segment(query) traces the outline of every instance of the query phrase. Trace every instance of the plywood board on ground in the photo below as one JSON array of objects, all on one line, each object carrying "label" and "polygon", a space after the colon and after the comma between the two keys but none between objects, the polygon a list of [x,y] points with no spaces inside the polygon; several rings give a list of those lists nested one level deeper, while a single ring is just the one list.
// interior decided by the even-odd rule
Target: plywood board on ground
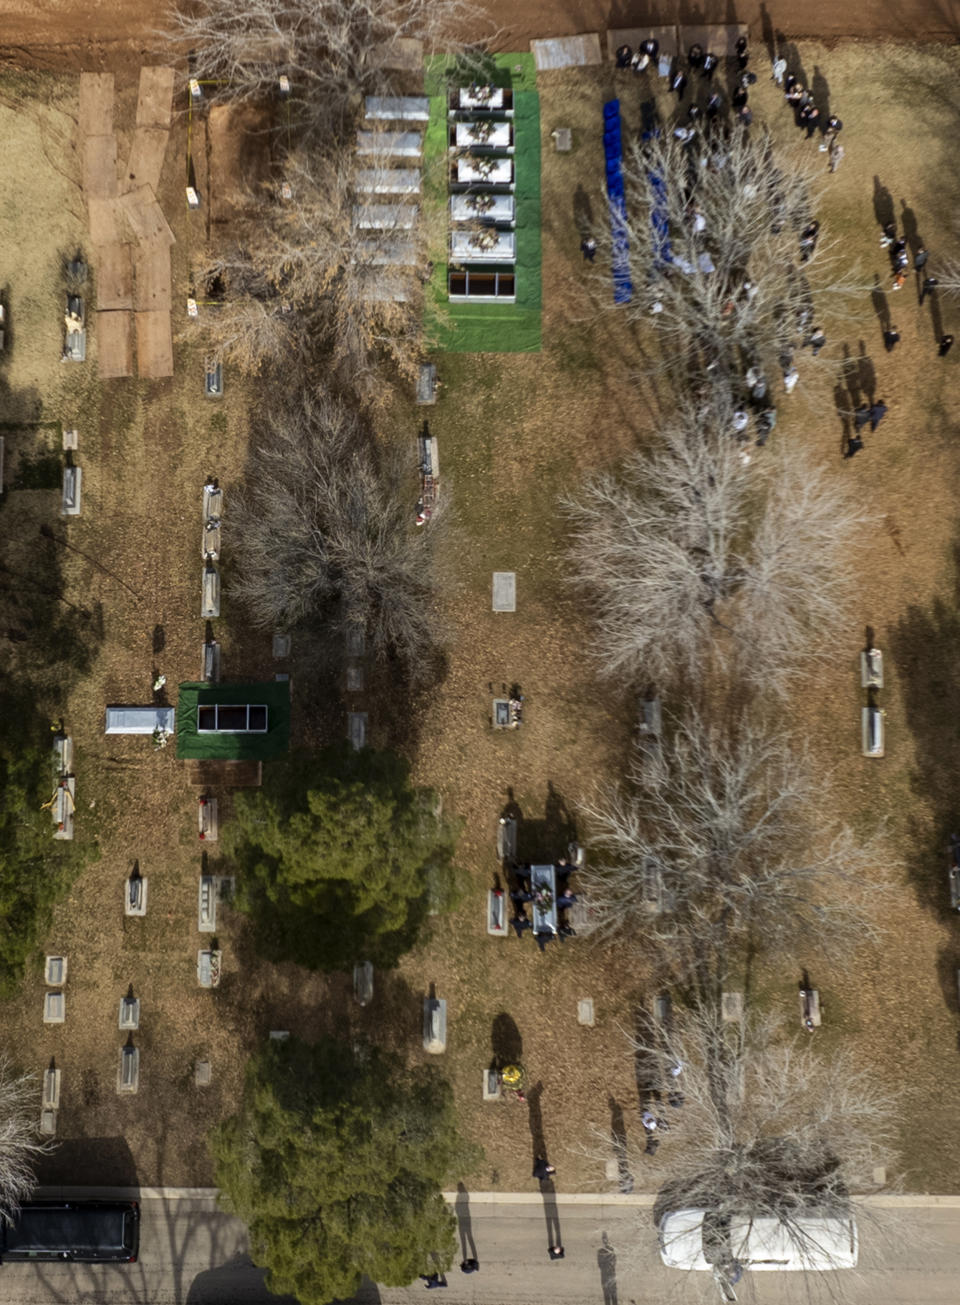
[{"label": "plywood board on ground", "polygon": [[253,788],[262,786],[262,761],[188,760],[185,765],[189,784],[205,788]]},{"label": "plywood board on ground", "polygon": [[171,308],[171,256],[169,244],[161,238],[140,244],[135,249],[133,255],[135,274],[135,306],[138,311],[159,310],[169,312]]},{"label": "plywood board on ground", "polygon": [[591,33],[582,35],[551,39],[531,40],[530,46],[537,70],[554,70],[580,66],[597,65],[601,63],[601,49],[598,33]]},{"label": "plywood board on ground", "polygon": [[154,127],[169,128],[170,124],[175,73],[173,68],[165,67],[145,67],[140,70],[136,123],[137,127]]},{"label": "plywood board on ground", "polygon": [[112,198],[117,195],[117,142],[114,134],[100,136],[82,136],[83,179],[83,188],[85,197]]},{"label": "plywood board on ground", "polygon": [[135,190],[142,186],[150,186],[155,192],[158,188],[169,136],[169,132],[162,128],[137,127],[134,132],[128,162],[121,187],[122,192]]},{"label": "plywood board on ground", "polygon": [[127,244],[113,243],[93,247],[98,310],[129,310],[133,308],[133,288],[131,246]]},{"label": "plywood board on ground", "polygon": [[114,310],[96,312],[97,353],[100,377],[108,378],[129,376],[133,374],[133,315],[131,311]]},{"label": "plywood board on ground", "polygon": [[130,239],[129,227],[119,201],[115,199],[90,196],[88,200],[88,217],[91,241],[94,246],[123,243]]},{"label": "plywood board on ground", "polygon": [[159,378],[173,376],[173,364],[171,324],[170,312],[161,311],[143,311],[136,313],[136,331],[138,366],[139,376],[146,378]]},{"label": "plywood board on ground", "polygon": [[80,73],[78,130],[81,139],[86,136],[109,136],[113,130],[114,75],[110,73]]},{"label": "plywood board on ground", "polygon": [[658,41],[661,53],[665,53],[673,57],[678,53],[679,45],[678,28],[674,25],[667,26],[645,26],[626,29],[607,29],[607,50],[609,57],[613,59],[618,48],[625,44],[636,50],[643,41],[651,38]]},{"label": "plywood board on ground", "polygon": [[165,238],[169,244],[175,243],[175,238],[164,216],[152,186],[146,184],[121,195],[118,203],[137,240],[148,241],[161,237]]},{"label": "plywood board on ground", "polygon": [[693,44],[699,44],[703,49],[721,57],[733,58],[736,53],[736,41],[741,36],[748,36],[749,30],[746,24],[730,23],[732,24],[717,24],[681,26],[679,30],[680,45],[685,54]]}]

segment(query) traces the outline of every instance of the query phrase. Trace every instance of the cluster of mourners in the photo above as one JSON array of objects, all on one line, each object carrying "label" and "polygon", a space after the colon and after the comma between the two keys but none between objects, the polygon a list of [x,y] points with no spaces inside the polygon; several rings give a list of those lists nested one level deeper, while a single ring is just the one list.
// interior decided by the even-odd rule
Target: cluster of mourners
[{"label": "cluster of mourners", "polygon": [[[514,905],[514,915],[509,922],[521,940],[525,931],[531,930],[542,953],[549,942],[557,938],[562,942],[575,935],[575,930],[569,922],[568,913],[578,900],[568,884],[573,868],[567,858],[561,858],[554,866],[557,894],[554,900],[548,900],[548,890],[532,882],[532,865],[514,863],[511,870],[512,883],[510,897]],[[558,921],[556,931],[549,927],[536,929],[527,911],[528,906],[549,910],[551,906],[555,907]]]}]

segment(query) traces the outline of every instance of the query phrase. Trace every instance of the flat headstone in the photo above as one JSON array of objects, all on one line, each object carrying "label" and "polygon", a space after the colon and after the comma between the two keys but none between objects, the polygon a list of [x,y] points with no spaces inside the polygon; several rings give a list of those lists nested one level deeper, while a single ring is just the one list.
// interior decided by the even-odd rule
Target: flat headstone
[{"label": "flat headstone", "polygon": [[499,1076],[496,1070],[487,1069],[483,1071],[482,1101],[492,1101],[499,1100],[501,1095],[501,1090]]},{"label": "flat headstone", "polygon": [[140,999],[129,997],[123,997],[120,1002],[118,1027],[123,1030],[135,1030],[139,1029],[140,1007]]},{"label": "flat headstone", "polygon": [[44,980],[47,985],[53,987],[61,987],[66,981],[68,966],[67,956],[47,955],[45,962],[45,976]]},{"label": "flat headstone", "polygon": [[494,612],[514,612],[516,608],[516,576],[514,572],[494,572],[492,585],[493,597],[492,607]]},{"label": "flat headstone", "polygon": [[202,575],[202,588],[201,619],[212,619],[220,616],[220,575],[216,566],[209,564],[204,569]]},{"label": "flat headstone", "polygon": [[207,640],[202,647],[202,678],[205,683],[219,683],[221,654],[220,643],[216,640]]},{"label": "flat headstone", "polygon": [[351,664],[346,667],[346,686],[348,692],[363,692],[365,685],[365,681],[364,666]]},{"label": "flat headstone", "polygon": [[421,364],[419,369],[416,392],[416,404],[421,405],[429,405],[436,402],[437,374],[436,364]]},{"label": "flat headstone", "polygon": [[594,1003],[592,998],[578,999],[577,1008],[577,1018],[579,1024],[588,1027],[593,1027],[595,1024],[595,1016]]},{"label": "flat headstone", "polygon": [[669,993],[663,993],[654,998],[654,1013],[656,1021],[663,1026],[669,1026],[672,1016],[672,1000]]},{"label": "flat headstone", "polygon": [[530,47],[538,71],[555,70],[600,64],[602,59],[599,35],[594,33],[567,37],[531,40]]},{"label": "flat headstone", "polygon": [[77,466],[69,466],[64,468],[63,475],[61,515],[68,516],[79,515],[81,510],[82,492],[82,468]]},{"label": "flat headstone", "polygon": [[198,892],[198,932],[214,932],[216,927],[216,903],[217,899],[216,882],[213,876],[206,875],[200,877]]},{"label": "flat headstone", "polygon": [[78,448],[78,432],[76,428],[64,430],[62,436],[62,446],[64,451],[76,451]]},{"label": "flat headstone", "polygon": [[273,658],[279,660],[289,658],[292,644],[291,634],[274,633],[272,643],[272,652]]},{"label": "flat headstone", "polygon": [[147,907],[147,879],[143,877],[128,878],[125,884],[124,911],[127,916],[145,916]]},{"label": "flat headstone", "polygon": [[359,750],[366,746],[368,712],[349,712],[347,716],[348,738],[351,745],[355,750]]},{"label": "flat headstone", "polygon": [[273,1030],[268,1033],[271,1041],[284,1042],[290,1039],[290,1033],[286,1030]]},{"label": "flat headstone", "polygon": [[52,1137],[56,1134],[57,1128],[57,1109],[46,1108],[41,1111],[39,1131],[44,1136]]},{"label": "flat headstone", "polygon": [[554,141],[555,149],[557,153],[564,153],[571,152],[573,143],[572,129],[566,127],[562,128],[556,128],[551,134]]},{"label": "flat headstone", "polygon": [[881,1165],[873,1168],[872,1175],[875,1186],[882,1186],[886,1185],[887,1179],[887,1174],[886,1167]]},{"label": "flat headstone", "polygon": [[374,967],[370,961],[354,965],[353,979],[354,996],[359,1005],[366,1006],[372,998],[374,990]]},{"label": "flat headstone", "polygon": [[206,1060],[195,1062],[194,1077],[194,1082],[196,1086],[208,1086],[212,1081],[212,1069],[211,1062]]},{"label": "flat headstone", "polygon": [[606,1181],[616,1181],[619,1177],[619,1164],[617,1158],[610,1158],[605,1161],[604,1172]]},{"label": "flat headstone", "polygon": [[731,992],[722,992],[721,1006],[722,1020],[726,1022],[742,1022],[744,1014],[744,995],[741,991]]},{"label": "flat headstone", "polygon": [[60,1101],[62,1070],[55,1068],[49,1068],[44,1072],[43,1083],[42,1104],[44,1108],[55,1110],[59,1108]]},{"label": "flat headstone", "polygon": [[45,993],[43,1022],[47,1024],[58,1024],[65,1022],[65,998],[62,991]]},{"label": "flat headstone", "polygon": [[356,626],[349,626],[346,633],[346,649],[348,657],[359,658],[365,656],[366,646],[365,630]]}]

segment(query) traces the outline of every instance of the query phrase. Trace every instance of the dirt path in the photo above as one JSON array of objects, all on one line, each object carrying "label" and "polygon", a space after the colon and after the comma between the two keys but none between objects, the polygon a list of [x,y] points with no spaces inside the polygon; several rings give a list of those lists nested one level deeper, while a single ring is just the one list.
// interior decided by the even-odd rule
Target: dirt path
[{"label": "dirt path", "polygon": [[[960,0],[858,0],[839,6],[828,0],[809,0],[800,7],[790,0],[745,0],[705,0],[702,4],[671,0],[651,4],[627,0],[534,0],[520,7],[511,0],[487,0],[488,23],[479,23],[473,36],[489,31],[492,22],[500,49],[526,49],[530,39],[634,26],[642,22],[673,23],[747,22],[755,41],[778,28],[788,36],[828,39],[844,36],[942,40],[960,35]],[[147,0],[0,0],[0,59],[52,68],[90,69],[119,67],[133,50],[141,57],[148,56],[157,46],[156,30],[162,25],[162,8]]]}]

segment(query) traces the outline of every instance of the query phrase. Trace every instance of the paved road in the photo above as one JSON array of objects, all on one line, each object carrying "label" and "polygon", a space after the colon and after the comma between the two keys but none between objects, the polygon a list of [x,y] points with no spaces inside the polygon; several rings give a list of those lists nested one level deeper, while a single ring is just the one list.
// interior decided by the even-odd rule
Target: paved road
[{"label": "paved road", "polygon": [[[664,1270],[656,1251],[649,1204],[559,1197],[549,1209],[533,1195],[496,1195],[492,1200],[479,1194],[457,1207],[463,1248],[480,1259],[481,1272],[466,1277],[455,1268],[441,1302],[450,1305],[690,1305],[702,1300],[716,1304],[716,1291],[707,1275]],[[4,1265],[0,1271],[0,1300],[10,1305],[279,1305],[263,1287],[263,1275],[249,1263],[243,1224],[217,1210],[214,1197],[160,1198],[142,1195],[141,1259],[136,1266]],[[892,1209],[872,1209],[860,1219],[862,1245],[861,1266],[857,1272],[826,1276],[844,1287],[843,1305],[955,1305],[960,1298],[960,1200],[951,1204]],[[803,1275],[758,1274],[738,1287],[740,1302],[761,1305],[809,1305],[831,1297]],[[393,1305],[423,1299],[421,1283],[405,1289],[366,1288],[357,1298],[358,1305]],[[564,1261],[551,1263],[545,1251],[558,1231],[567,1253]]]}]

